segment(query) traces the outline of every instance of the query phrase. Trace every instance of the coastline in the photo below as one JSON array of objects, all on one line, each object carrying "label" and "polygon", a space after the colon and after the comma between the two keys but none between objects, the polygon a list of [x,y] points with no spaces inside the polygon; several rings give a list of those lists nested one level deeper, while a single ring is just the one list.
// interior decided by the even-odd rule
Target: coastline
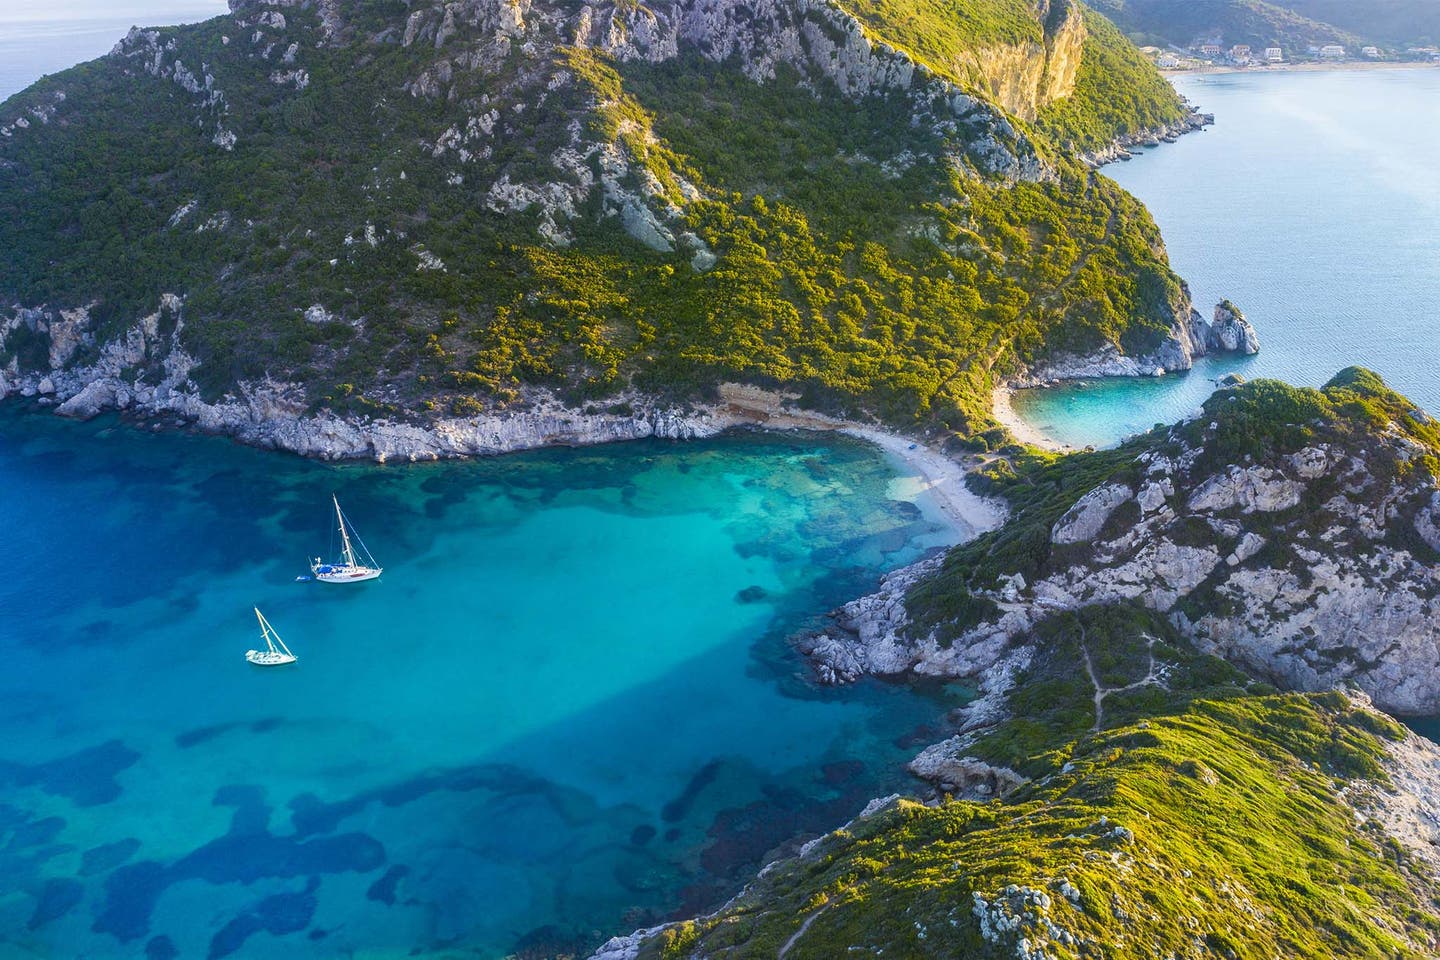
[{"label": "coastline", "polygon": [[1252,66],[1220,65],[1210,65],[1202,67],[1159,70],[1164,77],[1213,74],[1259,74],[1275,72],[1353,72],[1391,70],[1440,69],[1440,62],[1424,61],[1382,62],[1347,61],[1330,63],[1314,62]]},{"label": "coastline", "polygon": [[788,404],[796,398],[749,385],[721,384],[718,404],[664,405],[642,395],[624,395],[604,411],[574,409],[544,391],[531,391],[524,410],[465,418],[441,418],[427,424],[341,417],[331,413],[311,414],[304,407],[303,392],[294,385],[269,382],[245,385],[241,395],[210,404],[184,389],[138,396],[103,378],[77,384],[58,372],[36,383],[6,384],[0,376],[0,399],[9,394],[39,404],[36,410],[80,420],[114,410],[144,429],[143,421],[154,420],[151,429],[190,429],[253,446],[325,461],[422,462],[497,455],[558,446],[580,447],[650,438],[678,440],[704,439],[735,429],[836,432],[879,447],[902,476],[918,479],[920,492],[930,497],[941,516],[966,541],[1002,525],[1008,513],[1002,503],[978,496],[966,487],[967,466],[921,441],[869,424],[796,409]]},{"label": "coastline", "polygon": [[1064,454],[1076,452],[1077,448],[1060,442],[1048,436],[1021,417],[1015,409],[1012,400],[1016,388],[1002,385],[996,387],[992,393],[992,416],[1021,443],[1050,452]]},{"label": "coastline", "polygon": [[719,387],[726,415],[734,420],[732,426],[749,426],[767,429],[836,432],[865,441],[881,449],[896,465],[920,478],[922,490],[932,498],[944,517],[968,540],[1002,525],[1008,512],[1000,502],[978,496],[966,486],[967,467],[943,452],[921,442],[879,427],[787,407],[785,395],[751,386],[731,383]]}]

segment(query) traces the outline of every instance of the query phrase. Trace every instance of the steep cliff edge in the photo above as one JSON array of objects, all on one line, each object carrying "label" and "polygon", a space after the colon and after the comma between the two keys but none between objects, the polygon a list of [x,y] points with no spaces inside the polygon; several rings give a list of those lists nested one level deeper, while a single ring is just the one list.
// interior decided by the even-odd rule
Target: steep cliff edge
[{"label": "steep cliff edge", "polygon": [[[192,27],[132,31],[107,58],[49,78],[0,107],[0,391],[43,397],[77,416],[110,406],[188,418],[245,436],[270,436],[289,428],[251,430],[252,396],[285,395],[268,413],[365,431],[388,422],[433,432],[446,419],[495,419],[558,403],[576,411],[644,399],[657,410],[676,409],[730,380],[794,387],[813,405],[962,437],[990,428],[988,388],[998,374],[1057,352],[1114,350],[1173,368],[1186,366],[1188,301],[1144,207],[1084,167],[1043,121],[1021,116],[1079,98],[1093,50],[1130,57],[1124,38],[1095,36],[1073,4],[985,0],[932,51],[894,10],[813,0],[679,0],[648,4],[505,0],[410,4],[236,0],[232,15]],[[1129,102],[1184,113],[1174,94],[1144,87]],[[979,78],[965,68],[1004,48],[1025,54]]]},{"label": "steep cliff edge", "polygon": [[1351,368],[1318,392],[1261,380],[1217,392],[1196,420],[1134,440],[1119,449],[1025,466],[1017,475],[998,464],[993,480],[1017,506],[1007,527],[922,568],[892,576],[883,593],[845,608],[837,630],[808,644],[823,677],[839,681],[867,673],[917,673],[982,677],[998,690],[1024,659],[1034,627],[1057,612],[1130,601],[1163,614],[1188,641],[1289,689],[1326,690],[1353,683],[1388,711],[1417,714],[1440,712],[1440,492],[1440,425],[1366,371]]}]

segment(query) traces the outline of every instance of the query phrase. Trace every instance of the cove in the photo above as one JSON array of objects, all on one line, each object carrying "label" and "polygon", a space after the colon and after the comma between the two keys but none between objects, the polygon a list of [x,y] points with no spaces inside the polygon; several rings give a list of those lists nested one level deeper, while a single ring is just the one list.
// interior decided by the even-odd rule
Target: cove
[{"label": "cove", "polygon": [[[901,766],[963,689],[915,690],[873,682],[834,691],[815,688],[786,638],[874,584],[879,574],[954,541],[938,513],[875,447],[829,435],[745,433],[689,444],[643,442],[595,450],[553,450],[489,460],[403,467],[318,464],[203,437],[149,433],[105,419],[76,424],[0,409],[0,521],[7,560],[0,592],[0,877],[0,952],[7,956],[382,957],[447,951],[472,958],[580,953],[617,931],[717,906],[785,842],[841,825],[870,799],[905,785]],[[380,581],[350,587],[293,581],[328,543],[332,490],[387,570]],[[259,605],[301,660],[267,671],[242,660],[258,638],[250,606]]]},{"label": "cove", "polygon": [[1216,115],[1215,126],[1104,169],[1147,205],[1161,228],[1174,270],[1190,283],[1197,308],[1207,313],[1221,299],[1230,298],[1246,312],[1261,336],[1262,352],[1249,359],[1201,360],[1190,374],[1156,379],[1091,381],[1016,393],[1015,412],[1040,433],[1073,447],[1113,445],[1125,436],[1193,414],[1215,388],[1214,379],[1228,372],[1318,387],[1347,365],[1365,365],[1429,410],[1440,410],[1440,370],[1434,361],[1440,336],[1440,166],[1440,69],[1185,75],[1174,83],[1202,111]]}]

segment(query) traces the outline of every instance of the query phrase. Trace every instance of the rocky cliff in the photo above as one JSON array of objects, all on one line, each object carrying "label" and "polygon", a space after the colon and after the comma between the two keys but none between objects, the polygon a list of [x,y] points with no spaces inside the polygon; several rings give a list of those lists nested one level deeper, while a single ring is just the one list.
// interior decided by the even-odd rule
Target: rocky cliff
[{"label": "rocky cliff", "polygon": [[[1092,173],[1033,116],[1080,97],[1090,58],[1138,56],[1119,38],[1094,36],[1075,3],[984,0],[959,29],[935,2],[922,5],[924,31],[887,5],[857,7],[830,0],[673,0],[652,4],[485,0],[395,6],[298,0],[237,0],[230,15],[194,27],[132,30],[107,58],[48,79],[0,106],[1,391],[45,396],[76,416],[112,406],[180,416],[263,440],[291,428],[251,429],[254,412],[445,433],[444,420],[544,415],[537,402],[577,410],[632,402],[665,411],[705,397],[723,380],[788,384],[819,405],[961,436],[991,427],[986,399],[994,370],[1034,361],[1051,351],[1104,348],[1181,367],[1188,305],[1144,208]],[[1146,87],[1132,101],[1184,115],[1173,94]],[[1078,109],[1104,129],[1122,121]],[[253,405],[247,398],[276,395],[286,404]]]},{"label": "rocky cliff", "polygon": [[1046,0],[1040,5],[1039,16],[1043,25],[1043,37],[1037,41],[982,48],[967,55],[960,64],[961,71],[973,77],[978,85],[1009,112],[1028,121],[1035,121],[1044,107],[1070,96],[1074,92],[1087,35],[1081,6],[1077,0]]},{"label": "rocky cliff", "polygon": [[892,575],[880,593],[841,610],[835,629],[805,646],[823,679],[834,682],[869,674],[915,673],[982,678],[988,689],[1001,690],[1026,663],[1035,626],[1057,612],[1132,601],[1165,615],[1188,641],[1289,689],[1322,690],[1355,684],[1388,711],[1419,714],[1440,712],[1440,573],[1440,494],[1436,493],[1437,429],[1432,419],[1363,370],[1342,373],[1323,391],[1298,390],[1262,380],[1216,393],[1198,419],[1111,450],[1004,482],[1025,504],[1002,531],[939,560]]}]

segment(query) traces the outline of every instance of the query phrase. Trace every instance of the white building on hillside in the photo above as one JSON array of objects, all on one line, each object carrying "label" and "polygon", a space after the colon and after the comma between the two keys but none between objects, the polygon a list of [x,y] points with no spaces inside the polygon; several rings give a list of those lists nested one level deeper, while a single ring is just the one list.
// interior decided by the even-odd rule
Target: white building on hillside
[{"label": "white building on hillside", "polygon": [[1282,63],[1284,60],[1283,50],[1279,47],[1269,47],[1265,49],[1265,60],[1269,63]]},{"label": "white building on hillside", "polygon": [[1319,53],[1320,59],[1335,60],[1343,60],[1346,56],[1346,51],[1343,46],[1335,44],[1331,44],[1320,48]]}]

